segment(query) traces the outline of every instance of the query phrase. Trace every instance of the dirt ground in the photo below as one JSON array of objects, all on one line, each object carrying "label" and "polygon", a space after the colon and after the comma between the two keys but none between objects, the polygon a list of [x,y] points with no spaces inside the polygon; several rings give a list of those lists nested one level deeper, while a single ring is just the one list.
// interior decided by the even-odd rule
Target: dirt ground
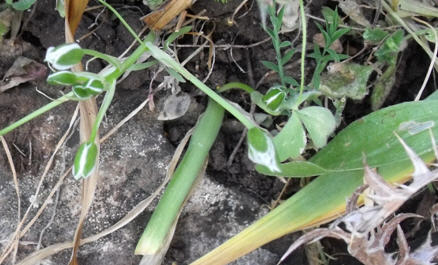
[{"label": "dirt ground", "polygon": [[[284,185],[280,180],[258,174],[247,157],[245,145],[238,149],[231,164],[227,164],[244,128],[227,115],[223,127],[211,152],[207,174],[181,216],[174,238],[164,264],[187,264],[206,253],[268,212],[271,203],[277,199]],[[139,202],[151,194],[160,184],[165,175],[165,169],[179,141],[194,124],[206,105],[206,97],[187,82],[180,86],[191,98],[190,110],[180,119],[164,122],[156,119],[165,98],[171,94],[169,90],[158,91],[154,96],[156,111],[146,108],[124,126],[102,147],[101,177],[95,200],[84,228],[84,237],[97,233],[115,223]],[[201,13],[210,19],[205,24],[198,22],[196,27],[206,33],[212,32],[211,37],[216,46],[214,68],[206,84],[211,88],[233,81],[256,85],[267,71],[260,61],[274,59],[275,53],[267,35],[260,25],[260,15],[255,1],[250,1],[236,17],[236,24],[229,25],[228,20],[241,1],[233,0],[225,4],[211,0],[198,0],[189,11],[193,14]],[[79,141],[78,125],[58,154],[37,198],[33,196],[45,166],[59,139],[67,129],[77,104],[70,102],[26,124],[5,137],[11,149],[20,184],[21,214],[36,200],[36,206],[31,207],[30,216],[35,214],[38,206],[49,193],[63,172],[70,166]],[[18,56],[25,56],[42,64],[47,48],[64,42],[64,22],[54,9],[54,0],[38,0],[32,12],[24,12],[23,27],[14,43],[3,42],[0,48],[0,76],[4,75]],[[23,238],[17,254],[18,261],[38,249],[57,243],[72,240],[79,213],[80,184],[68,174],[48,208]],[[95,242],[81,247],[79,254],[81,264],[138,264],[140,259],[132,254],[136,243],[153,209],[149,207],[145,212],[125,227]],[[120,22],[108,12],[98,8],[86,12],[76,35],[81,46],[118,56],[134,41]],[[27,82],[0,94],[0,129],[5,126],[62,94],[69,89],[47,85],[42,79]],[[402,53],[395,85],[384,105],[413,100],[424,78],[429,62],[428,56],[412,41]],[[153,71],[133,73],[119,84],[114,101],[105,120],[101,133],[105,133],[147,98]],[[18,205],[8,162],[2,150],[0,157],[0,247],[4,244],[16,227]],[[275,264],[294,239],[298,237],[299,232],[275,241],[232,264]],[[109,1],[137,32],[144,26],[139,19],[150,11],[140,1]],[[324,251],[334,258],[328,264],[361,264],[347,254],[346,245],[335,240],[323,240]],[[348,101],[341,127],[371,112],[368,98],[362,101]],[[185,66],[202,80],[210,72],[207,67],[208,49],[204,49]],[[418,212],[421,205],[433,203],[437,197],[425,190],[400,211]],[[178,43],[186,45],[178,49],[181,62],[195,50],[192,37],[185,37]],[[68,264],[71,250],[65,250],[45,260],[45,264]],[[282,264],[308,264],[305,248],[301,248]],[[320,8],[325,5],[334,7],[335,1],[315,0],[308,7],[312,15],[321,17]],[[242,93],[233,92],[226,96],[246,109],[250,108],[250,99]],[[287,67],[292,77],[299,78],[298,54]],[[343,41],[344,46],[359,50],[362,44],[347,35]],[[292,181],[281,199],[285,199],[299,189],[300,181]],[[425,221],[412,241],[426,236],[428,225]],[[301,42],[295,31],[281,35],[286,40]],[[258,88],[265,92],[276,76],[270,76]],[[88,65],[91,72],[99,71],[103,66],[97,60]],[[432,77],[424,95],[431,93],[437,84]],[[309,24],[309,36],[316,34],[317,30],[310,19]],[[159,75],[151,85],[157,87],[164,77]],[[316,66],[309,60],[306,66],[308,73]],[[406,229],[413,229],[416,223],[409,223]],[[90,1],[89,6],[97,6],[96,1]],[[4,264],[13,264],[11,258]]]}]

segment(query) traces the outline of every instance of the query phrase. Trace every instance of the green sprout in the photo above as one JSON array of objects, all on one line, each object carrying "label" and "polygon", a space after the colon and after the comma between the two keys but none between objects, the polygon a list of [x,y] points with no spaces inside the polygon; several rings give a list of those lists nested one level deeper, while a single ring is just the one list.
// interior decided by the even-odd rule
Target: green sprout
[{"label": "green sprout", "polygon": [[321,74],[324,70],[329,62],[332,61],[338,62],[341,60],[348,58],[348,56],[343,54],[339,54],[329,47],[338,39],[350,31],[350,29],[346,28],[339,28],[340,19],[336,8],[334,11],[329,8],[324,8],[322,12],[325,20],[325,24],[323,28],[319,23],[315,23],[318,28],[322,34],[324,39],[324,46],[321,52],[321,48],[316,44],[314,44],[314,49],[313,53],[309,54],[309,57],[314,58],[317,64],[314,71],[312,79],[312,84],[315,89],[319,89],[320,83],[320,78]]}]

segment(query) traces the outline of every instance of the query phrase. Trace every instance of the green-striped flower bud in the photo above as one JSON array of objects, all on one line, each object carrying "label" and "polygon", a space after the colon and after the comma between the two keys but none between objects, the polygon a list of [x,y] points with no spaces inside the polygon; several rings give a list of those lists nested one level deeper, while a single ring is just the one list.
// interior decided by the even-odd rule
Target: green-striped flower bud
[{"label": "green-striped flower bud", "polygon": [[286,94],[283,89],[280,88],[282,87],[271,87],[267,92],[262,98],[265,104],[272,110],[277,110],[284,101]]},{"label": "green-striped flower bud", "polygon": [[70,44],[65,44],[55,47],[49,47],[47,51],[45,60],[57,70],[66,70],[70,68],[81,61],[81,60],[84,55],[84,53],[81,48],[77,43],[68,43]]},{"label": "green-striped flower bud", "polygon": [[76,74],[70,71],[58,71],[60,72],[56,72],[48,76],[47,81],[49,84],[58,85],[68,86],[73,85],[78,83],[77,77]]},{"label": "green-striped flower bud", "polygon": [[86,142],[81,144],[76,154],[75,158],[72,172],[75,179],[78,180],[81,178],[88,178],[93,172],[95,170],[98,158],[98,148],[96,144],[92,142]]},{"label": "green-striped flower bud", "polygon": [[90,79],[85,86],[88,89],[98,94],[104,91],[104,84],[101,80],[97,79]]},{"label": "green-striped flower bud", "polygon": [[267,167],[270,171],[275,172],[280,172],[280,170],[277,156],[276,155],[275,148],[272,139],[264,132],[260,129],[255,127],[248,131],[247,135],[248,143],[248,156],[250,160],[257,164],[259,164]]},{"label": "green-striped flower bud", "polygon": [[72,87],[72,90],[78,101],[79,100],[85,100],[89,98],[98,94],[94,91],[90,90],[90,89],[83,85],[76,85]]}]

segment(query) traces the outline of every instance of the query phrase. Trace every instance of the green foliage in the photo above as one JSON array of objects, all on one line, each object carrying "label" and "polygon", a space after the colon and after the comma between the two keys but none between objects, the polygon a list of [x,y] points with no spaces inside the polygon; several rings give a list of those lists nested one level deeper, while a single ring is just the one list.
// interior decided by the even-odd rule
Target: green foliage
[{"label": "green foliage", "polygon": [[395,59],[398,56],[396,56],[400,50],[402,43],[404,35],[404,31],[402,30],[398,30],[386,39],[382,46],[377,50],[375,54],[379,62],[386,62],[390,64],[396,63]]},{"label": "green foliage", "polygon": [[264,29],[270,37],[276,54],[276,62],[266,61],[262,61],[262,64],[267,68],[271,70],[276,72],[279,76],[280,81],[281,85],[277,88],[281,89],[286,96],[292,93],[292,90],[288,88],[298,86],[298,82],[293,78],[291,76],[287,76],[284,71],[284,65],[288,63],[295,53],[295,49],[289,49],[284,52],[282,51],[286,48],[291,47],[291,41],[281,41],[279,36],[282,24],[284,13],[284,7],[281,8],[277,15],[276,7],[275,3],[268,7],[268,12],[272,28],[264,27]]},{"label": "green foliage", "polygon": [[37,1],[35,0],[20,0],[16,1],[10,0],[6,0],[6,3],[10,5],[13,9],[20,11],[23,11],[28,9]]},{"label": "green foliage", "polygon": [[322,34],[324,39],[324,46],[321,52],[321,48],[316,44],[314,44],[314,49],[313,53],[309,54],[309,57],[314,58],[317,64],[312,77],[312,84],[315,89],[319,89],[320,83],[320,78],[321,74],[324,70],[329,62],[333,61],[338,62],[341,60],[348,58],[348,56],[343,54],[338,54],[334,50],[330,48],[333,43],[342,36],[351,30],[347,28],[339,28],[340,19],[336,8],[334,11],[329,8],[323,8],[323,14],[325,21],[324,27],[315,21],[315,23],[318,28]]}]

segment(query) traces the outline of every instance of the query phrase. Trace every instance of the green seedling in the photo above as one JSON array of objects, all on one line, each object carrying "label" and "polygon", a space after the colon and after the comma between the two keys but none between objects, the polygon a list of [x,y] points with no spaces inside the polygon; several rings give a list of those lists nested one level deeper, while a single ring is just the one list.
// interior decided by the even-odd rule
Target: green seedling
[{"label": "green seedling", "polygon": [[333,61],[338,62],[341,60],[348,58],[348,56],[343,54],[337,54],[334,50],[330,48],[333,43],[344,35],[349,32],[349,28],[339,28],[340,19],[336,8],[334,11],[328,8],[323,8],[323,14],[325,21],[324,27],[318,23],[315,23],[318,28],[322,34],[324,39],[324,46],[321,52],[321,48],[316,44],[314,44],[314,49],[313,53],[309,54],[309,57],[314,58],[316,62],[316,66],[313,74],[312,81],[312,85],[315,89],[319,89],[320,83],[320,78],[321,74],[324,70],[329,62]]},{"label": "green seedling", "polygon": [[[284,69],[284,65],[290,61],[295,52],[295,49],[290,49],[283,53],[282,49],[287,48],[291,46],[291,41],[281,41],[279,37],[283,19],[284,13],[284,7],[280,8],[279,12],[277,13],[275,2],[270,6],[268,8],[268,14],[273,28],[263,27],[270,37],[276,54],[276,62],[262,61],[262,64],[267,68],[277,73],[279,77],[280,81],[280,85],[276,86],[276,90],[281,90],[284,95],[292,94],[290,87],[295,87],[299,86],[298,82],[293,78],[285,74]],[[267,92],[264,98],[265,101],[270,101],[270,97]],[[267,104],[268,108],[271,104]]]}]

